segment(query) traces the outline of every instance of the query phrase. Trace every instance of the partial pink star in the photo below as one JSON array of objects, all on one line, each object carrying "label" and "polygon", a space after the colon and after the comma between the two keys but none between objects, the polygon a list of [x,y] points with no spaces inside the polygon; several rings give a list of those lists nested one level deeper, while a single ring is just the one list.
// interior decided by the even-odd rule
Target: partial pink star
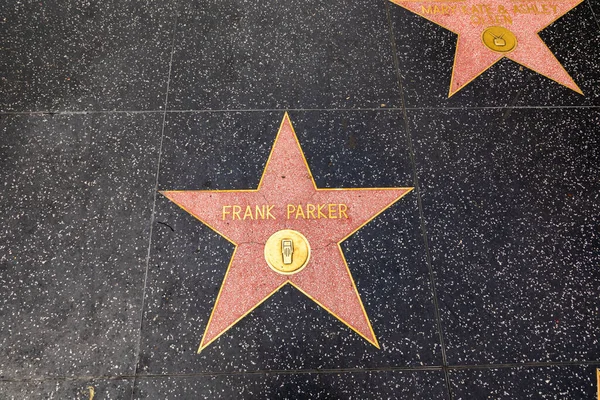
[{"label": "partial pink star", "polygon": [[[581,94],[584,94],[565,69],[538,35],[540,31],[582,2],[584,0],[554,0],[539,2],[500,0],[456,0],[434,1],[390,0],[394,3],[415,13],[457,34],[458,38],[449,93],[449,98],[504,57],[508,58]],[[505,53],[493,51],[483,43],[482,36],[484,30],[492,26],[498,26],[508,29],[516,36],[517,44],[512,51]]]}]

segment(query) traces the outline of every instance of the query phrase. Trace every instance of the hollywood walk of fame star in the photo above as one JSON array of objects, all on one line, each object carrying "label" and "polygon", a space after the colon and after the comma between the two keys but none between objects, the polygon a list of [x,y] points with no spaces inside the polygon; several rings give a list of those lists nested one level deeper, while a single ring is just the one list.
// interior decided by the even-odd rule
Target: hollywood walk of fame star
[{"label": "hollywood walk of fame star", "polygon": [[223,236],[236,246],[199,348],[199,352],[287,283],[291,284],[375,346],[379,346],[339,244],[414,188],[342,189],[317,189],[287,113],[284,117],[257,190],[162,191],[163,195]]},{"label": "hollywood walk of fame star", "polygon": [[441,0],[435,1],[389,0],[457,34],[458,38],[449,93],[449,98],[505,56],[506,57],[573,90],[583,95],[578,86],[538,35],[541,31],[584,0],[544,0],[538,1],[516,0]]}]

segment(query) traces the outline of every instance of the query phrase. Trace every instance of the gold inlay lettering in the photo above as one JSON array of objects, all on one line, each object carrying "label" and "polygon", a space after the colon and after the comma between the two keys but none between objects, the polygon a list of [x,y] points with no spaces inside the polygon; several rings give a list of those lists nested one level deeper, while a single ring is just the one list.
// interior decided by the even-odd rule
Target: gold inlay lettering
[{"label": "gold inlay lettering", "polygon": [[320,204],[313,204],[309,203],[305,205],[299,204],[288,204],[287,206],[286,219],[348,219],[348,206],[342,203]]},{"label": "gold inlay lettering", "polygon": [[275,205],[258,205],[252,206],[248,205],[244,207],[237,205],[224,205],[222,208],[222,220],[259,220],[276,219],[272,212]]},{"label": "gold inlay lettering", "polygon": [[[343,203],[336,203],[314,204],[309,203],[307,204],[287,204],[285,215],[286,219],[293,219],[297,220],[304,219],[312,220],[317,219],[348,219],[348,206]],[[222,205],[222,220],[244,221],[249,220],[262,220],[277,219],[274,213],[275,205],[248,205],[244,206],[238,205]]]}]

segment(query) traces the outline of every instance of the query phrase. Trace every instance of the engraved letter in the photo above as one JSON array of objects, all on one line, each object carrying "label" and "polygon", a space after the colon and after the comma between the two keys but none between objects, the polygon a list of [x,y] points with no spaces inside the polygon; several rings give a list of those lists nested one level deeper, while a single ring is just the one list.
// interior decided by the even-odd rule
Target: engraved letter
[{"label": "engraved letter", "polygon": [[291,204],[288,204],[287,207],[287,219],[290,219],[290,215],[294,213],[295,209],[295,206]]},{"label": "engraved letter", "polygon": [[274,207],[274,205],[269,205],[267,208],[267,219],[271,218],[275,220],[276,219],[274,215],[270,213],[272,212],[271,211]]},{"label": "engraved letter", "polygon": [[309,219],[316,219],[315,212],[316,209],[314,205],[309,203],[308,205],[307,203],[307,215]]},{"label": "engraved letter", "polygon": [[322,211],[326,204],[320,204],[322,205],[318,205],[318,219],[325,218],[326,220],[327,216]]},{"label": "engraved letter", "polygon": [[246,208],[243,218],[245,221],[248,217],[250,219],[254,219],[253,216],[252,210],[251,206],[247,205]]},{"label": "engraved letter", "polygon": [[301,214],[302,219],[306,219],[302,206],[302,205],[299,204],[297,208],[296,213],[295,219],[299,219],[298,218]]},{"label": "engraved letter", "polygon": [[337,219],[336,210],[335,204],[328,204],[328,217],[331,219]]},{"label": "engraved letter", "polygon": [[339,204],[338,207],[339,218],[342,218],[342,216],[347,219],[348,219],[348,216],[346,212],[348,208],[346,204]]},{"label": "engraved letter", "polygon": [[237,216],[237,219],[241,220],[240,214],[241,210],[241,206],[237,205],[234,205],[233,208],[233,216],[232,214],[233,218],[231,219],[235,220]]},{"label": "engraved letter", "polygon": [[224,220],[226,219],[226,215],[230,213],[231,212],[227,211],[228,208],[231,209],[231,206],[227,205],[224,205],[222,208],[222,219]]}]

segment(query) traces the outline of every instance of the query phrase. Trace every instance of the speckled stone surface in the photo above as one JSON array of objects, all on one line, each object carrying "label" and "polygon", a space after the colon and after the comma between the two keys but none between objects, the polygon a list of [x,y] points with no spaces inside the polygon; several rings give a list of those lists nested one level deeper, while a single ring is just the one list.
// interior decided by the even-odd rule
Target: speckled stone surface
[{"label": "speckled stone surface", "polygon": [[319,108],[374,108],[400,106],[399,93],[394,68],[384,0],[361,2],[341,0],[328,1],[314,0],[295,2],[272,0],[227,0],[221,1],[197,0],[185,3],[178,25],[170,89],[170,107],[174,109]]},{"label": "speckled stone surface", "polygon": [[507,400],[518,399],[564,399],[575,400],[596,399],[598,392],[596,378],[596,369],[600,365],[584,365],[582,366],[564,366],[517,368],[458,370],[450,372],[451,388],[454,400],[487,399]]},{"label": "speckled stone surface", "polygon": [[600,275],[598,268],[600,261],[600,182],[598,178],[600,163],[599,110],[530,109],[526,110],[464,110],[411,112],[410,120],[433,266],[437,275],[438,291],[449,364],[482,364],[524,362],[592,361],[600,359],[600,315]]},{"label": "speckled stone surface", "polygon": [[389,6],[405,100],[408,107],[421,108],[478,106],[485,107],[581,105],[600,105],[600,76],[599,71],[600,47],[596,45],[600,31],[588,4],[584,1],[541,32],[540,37],[583,91],[583,96],[523,66],[505,58],[498,62],[454,95],[448,98],[456,45],[457,35],[444,28],[392,3]]},{"label": "speckled stone surface", "polygon": [[[278,370],[286,369],[440,365],[440,352],[415,199],[410,193],[342,244],[342,248],[381,347],[377,349],[292,287],[285,286],[198,355],[197,350],[233,251],[233,245],[165,198],[158,198],[148,281],[148,295],[142,330],[140,373],[192,373],[202,371]],[[159,188],[187,190],[217,186],[221,189],[256,188],[283,113],[187,113],[169,117],[167,124]],[[387,111],[365,112],[290,112],[298,138],[318,187],[383,187],[404,186],[413,180],[406,167],[409,162],[402,130],[402,121],[398,113]],[[224,130],[233,140],[221,141]]]},{"label": "speckled stone surface", "polygon": [[[329,399],[519,399],[590,400],[595,395],[595,368],[600,362],[600,64],[600,0],[585,0],[541,32],[539,36],[584,92],[584,96],[509,60],[502,60],[448,99],[457,35],[388,1],[314,0],[291,2],[272,0],[111,1],[81,0],[56,1],[0,1],[0,399],[90,399],[90,387],[94,387],[94,399]],[[157,190],[239,190],[257,187],[285,111],[289,114],[317,188],[417,187],[340,245],[380,348],[374,346],[297,289],[288,284],[196,354],[235,246],[162,195]]]},{"label": "speckled stone surface", "polygon": [[201,399],[256,399],[260,398],[289,400],[302,399],[420,399],[447,400],[447,396],[441,371],[416,371],[414,372],[354,372],[318,374],[314,373],[296,374],[260,374],[183,377],[167,377],[160,379],[141,379],[137,382],[134,399],[155,399],[159,398],[178,399],[196,398]]},{"label": "speckled stone surface", "polygon": [[33,115],[3,116],[0,120],[0,213],[4,222],[0,234],[0,379],[51,376],[110,375],[133,374],[139,332],[141,299],[153,196],[154,175],[157,164],[161,117],[156,115],[98,114],[94,115],[48,116]]},{"label": "speckled stone surface", "polygon": [[89,400],[93,392],[93,399],[114,400],[130,399],[132,394],[133,381],[125,379],[113,379],[109,380],[91,379],[88,380],[80,379],[78,380],[55,380],[10,382],[0,381],[0,397],[4,400],[39,399],[49,400],[54,399],[82,399]]},{"label": "speckled stone surface", "polygon": [[172,35],[175,19],[175,1],[147,1],[127,0],[110,2],[93,0],[89,1],[48,2],[44,1],[4,1],[2,6],[0,46],[2,50],[0,60],[0,111],[122,110],[138,110],[159,109],[163,106],[168,75]]}]

